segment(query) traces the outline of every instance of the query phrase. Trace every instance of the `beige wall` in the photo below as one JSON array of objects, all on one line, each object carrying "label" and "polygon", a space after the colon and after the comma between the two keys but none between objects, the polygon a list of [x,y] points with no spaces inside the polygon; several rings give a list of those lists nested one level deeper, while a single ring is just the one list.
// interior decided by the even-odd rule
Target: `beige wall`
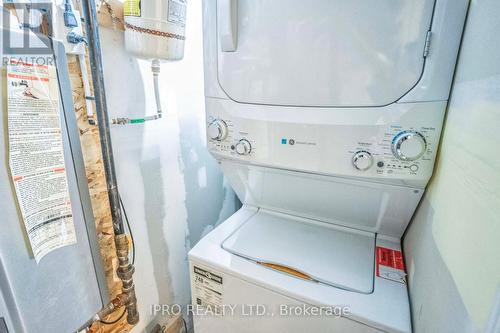
[{"label": "beige wall", "polygon": [[500,315],[492,315],[499,309],[500,289],[500,0],[473,0],[471,4],[444,131],[440,153],[434,176],[404,240],[404,247],[408,271],[414,330],[418,332],[462,332],[479,331],[500,332]]}]

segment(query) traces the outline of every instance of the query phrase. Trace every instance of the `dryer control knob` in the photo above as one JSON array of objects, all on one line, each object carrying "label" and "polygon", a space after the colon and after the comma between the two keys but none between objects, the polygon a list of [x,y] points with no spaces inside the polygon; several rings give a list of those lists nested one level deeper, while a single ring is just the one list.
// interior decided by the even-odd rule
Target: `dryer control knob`
[{"label": "dryer control knob", "polygon": [[357,170],[364,171],[368,170],[373,164],[374,160],[373,161],[373,157],[369,152],[365,151],[359,151],[354,154],[354,155],[352,159],[352,163],[353,165]]},{"label": "dryer control knob", "polygon": [[228,126],[223,120],[217,119],[209,123],[207,132],[210,139],[220,141],[224,140],[227,137],[228,133]]},{"label": "dryer control knob", "polygon": [[242,155],[249,155],[252,149],[252,147],[249,141],[245,139],[241,139],[235,146],[235,151],[236,149],[237,154]]},{"label": "dryer control knob", "polygon": [[420,133],[415,131],[403,131],[395,136],[392,141],[392,151],[395,157],[400,160],[407,161],[413,161],[418,159],[423,156],[427,148],[427,143],[424,136]]}]

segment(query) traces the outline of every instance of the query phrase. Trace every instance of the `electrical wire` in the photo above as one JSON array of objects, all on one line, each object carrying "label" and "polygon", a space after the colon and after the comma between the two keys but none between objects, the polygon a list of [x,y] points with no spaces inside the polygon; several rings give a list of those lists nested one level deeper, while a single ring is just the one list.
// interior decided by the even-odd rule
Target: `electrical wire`
[{"label": "electrical wire", "polygon": [[121,315],[116,319],[112,321],[107,321],[100,319],[99,322],[106,325],[111,325],[115,324],[121,320],[124,316],[126,312],[126,308],[125,307]]},{"label": "electrical wire", "polygon": [[133,234],[128,217],[125,207],[122,200],[121,196],[119,194],[119,199],[124,215],[127,227],[128,228],[131,239],[132,247],[132,265],[134,265],[135,264],[136,252],[135,240]]}]

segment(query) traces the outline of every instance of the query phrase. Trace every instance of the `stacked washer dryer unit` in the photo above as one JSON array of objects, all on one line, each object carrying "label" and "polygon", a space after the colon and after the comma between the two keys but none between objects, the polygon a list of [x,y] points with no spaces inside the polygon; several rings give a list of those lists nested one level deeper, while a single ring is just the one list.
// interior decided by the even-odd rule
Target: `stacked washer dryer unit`
[{"label": "stacked washer dryer unit", "polygon": [[[208,147],[243,203],[243,207],[199,242],[189,254],[193,302],[200,309],[219,309],[216,316],[197,311],[193,319],[196,332],[411,332],[411,322],[407,289],[400,259],[400,240],[432,174],[467,7],[468,0],[349,1],[337,0],[294,1],[286,0],[205,0],[203,9],[204,21],[205,83]],[[320,315],[306,311],[311,305],[320,311]],[[341,317],[334,316],[342,306]],[[235,313],[230,309],[239,304]]]}]

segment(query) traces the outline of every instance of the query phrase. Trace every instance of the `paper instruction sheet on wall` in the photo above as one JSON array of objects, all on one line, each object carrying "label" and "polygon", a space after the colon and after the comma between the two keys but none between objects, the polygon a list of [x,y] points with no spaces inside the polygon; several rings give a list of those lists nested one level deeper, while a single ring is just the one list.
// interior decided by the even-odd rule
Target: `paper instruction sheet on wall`
[{"label": "paper instruction sheet on wall", "polygon": [[20,210],[35,259],[37,263],[47,254],[58,248],[76,243],[76,238],[64,158],[62,132],[59,105],[59,94],[57,74],[54,66],[36,65],[12,61],[7,65],[8,127],[9,157],[10,169]]}]

